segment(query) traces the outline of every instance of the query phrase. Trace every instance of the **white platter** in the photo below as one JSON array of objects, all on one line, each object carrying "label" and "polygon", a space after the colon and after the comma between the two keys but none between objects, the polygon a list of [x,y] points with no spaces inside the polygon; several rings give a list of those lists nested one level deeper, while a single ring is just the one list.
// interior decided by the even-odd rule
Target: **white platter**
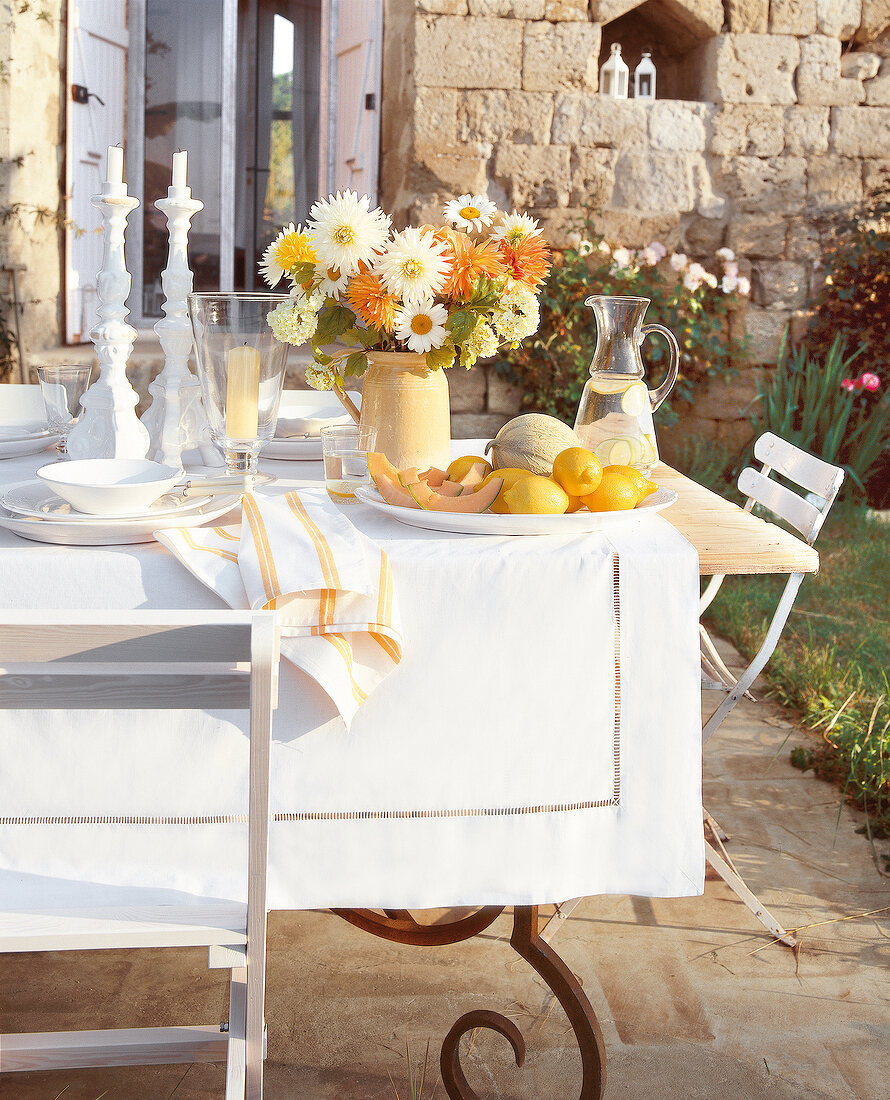
[{"label": "white platter", "polygon": [[45,430],[40,432],[29,434],[23,434],[22,438],[14,439],[0,437],[0,459],[19,457],[36,453],[57,442],[58,436],[54,433]]},{"label": "white platter", "polygon": [[0,441],[18,441],[40,435],[48,434],[48,426],[45,418],[14,421],[0,421]]},{"label": "white platter", "polygon": [[172,515],[178,515],[210,500],[210,495],[184,498],[175,494],[168,494],[161,497],[147,510],[115,516],[89,514],[77,511],[71,504],[56,494],[44,483],[38,480],[31,480],[8,486],[0,493],[0,506],[15,515],[48,519],[58,522],[92,523],[126,519],[153,520]]},{"label": "white platter", "polygon": [[[305,422],[307,434],[303,436],[277,436],[264,445],[260,453],[260,459],[295,461],[319,461],[322,457],[322,448],[319,433],[321,427],[330,424],[346,424],[351,421],[339,401],[328,391],[283,391],[279,408],[279,419],[292,423],[300,418]],[[358,408],[361,402],[361,393],[346,391]]]},{"label": "white platter", "polygon": [[673,490],[659,489],[635,509],[609,512],[596,512],[582,511],[564,515],[504,515],[489,513],[469,514],[431,511],[393,506],[386,503],[374,488],[358,487],[355,495],[363,502],[405,524],[435,531],[479,535],[509,535],[578,534],[633,524],[645,515],[658,512],[677,501],[677,495]]},{"label": "white platter", "polygon": [[134,544],[152,541],[154,531],[178,527],[193,527],[222,516],[240,502],[239,494],[184,500],[182,507],[163,516],[152,515],[139,518],[73,517],[64,519],[28,517],[12,515],[4,509],[0,509],[0,526],[29,540],[46,543],[77,546]]},{"label": "white platter", "polygon": [[319,437],[305,439],[282,439],[274,438],[265,444],[259,454],[260,459],[308,461],[317,461],[322,459],[322,445]]}]

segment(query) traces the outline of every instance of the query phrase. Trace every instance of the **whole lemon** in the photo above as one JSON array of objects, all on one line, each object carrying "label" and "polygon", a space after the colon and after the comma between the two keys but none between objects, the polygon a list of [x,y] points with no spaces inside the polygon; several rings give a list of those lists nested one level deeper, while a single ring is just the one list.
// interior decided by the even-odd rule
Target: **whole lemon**
[{"label": "whole lemon", "polygon": [[508,510],[503,502],[504,494],[520,481],[532,476],[528,470],[515,468],[498,469],[487,475],[481,483],[473,488],[476,493],[487,485],[494,478],[502,479],[504,483],[502,488],[490,507],[489,511],[499,514],[505,514]]},{"label": "whole lemon", "polygon": [[579,497],[587,495],[595,491],[601,480],[603,469],[601,462],[594,453],[583,447],[571,447],[560,452],[553,461],[553,478],[569,495]]},{"label": "whole lemon", "polygon": [[559,484],[549,478],[533,475],[517,481],[512,488],[503,494],[503,502],[509,514],[564,514],[569,506],[569,497]]},{"label": "whole lemon", "polygon": [[658,487],[656,483],[645,477],[640,470],[632,466],[626,465],[610,465],[603,468],[604,473],[613,471],[621,474],[628,478],[634,484],[641,495],[640,500],[644,499],[653,493],[657,491]]},{"label": "whole lemon", "polygon": [[569,505],[567,509],[567,513],[573,513],[578,511],[585,507],[583,500],[579,497],[571,494],[567,494],[569,497]]},{"label": "whole lemon", "polygon": [[485,468],[485,475],[491,474],[492,470],[491,463],[484,458],[470,455],[471,456],[463,456],[452,461],[447,470],[447,476],[449,480],[458,482],[465,477],[475,463],[481,463]]},{"label": "whole lemon", "polygon": [[642,498],[634,480],[619,471],[613,470],[608,472],[604,471],[601,482],[596,490],[582,499],[591,512],[596,512],[634,509]]}]

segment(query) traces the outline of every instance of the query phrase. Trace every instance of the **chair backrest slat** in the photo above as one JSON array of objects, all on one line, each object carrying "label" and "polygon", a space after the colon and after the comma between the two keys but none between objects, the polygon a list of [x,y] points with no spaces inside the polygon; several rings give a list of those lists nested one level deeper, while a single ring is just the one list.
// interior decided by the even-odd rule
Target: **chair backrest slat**
[{"label": "chair backrest slat", "polygon": [[194,661],[203,662],[224,661],[250,661],[250,623],[177,625],[173,624],[137,625],[132,623],[84,624],[75,622],[52,625],[20,625],[5,621],[0,630],[0,663],[34,660],[45,661],[72,660],[96,662],[159,662]]},{"label": "chair backrest slat", "polygon": [[790,524],[809,541],[814,530],[821,524],[822,514],[819,509],[799,495],[760,472],[747,467],[741,473],[738,480],[738,485],[741,492],[767,508]]},{"label": "chair backrest slat", "polygon": [[233,671],[214,675],[196,675],[190,672],[141,674],[134,671],[100,671],[93,674],[74,674],[47,672],[22,674],[12,668],[0,670],[0,710],[21,709],[45,710],[160,709],[249,709],[251,698],[250,672]]},{"label": "chair backrest slat", "polygon": [[754,454],[756,458],[799,486],[826,499],[833,500],[840,488],[844,477],[842,470],[806,452],[771,433],[765,433],[755,441]]}]

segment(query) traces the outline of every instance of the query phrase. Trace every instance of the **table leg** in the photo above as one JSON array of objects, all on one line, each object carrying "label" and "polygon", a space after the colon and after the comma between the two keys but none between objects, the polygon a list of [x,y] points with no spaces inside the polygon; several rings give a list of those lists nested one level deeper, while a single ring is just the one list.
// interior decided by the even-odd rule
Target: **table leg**
[{"label": "table leg", "polygon": [[[519,906],[513,910],[514,924],[510,942],[513,949],[533,967],[556,997],[568,1017],[581,1053],[583,1077],[579,1100],[602,1100],[605,1088],[605,1048],[596,1016],[577,979],[552,947],[543,940],[538,930],[538,910],[536,906]],[[443,925],[421,925],[405,910],[387,910],[384,916],[373,910],[337,909],[331,910],[350,923],[384,939],[412,945],[432,946],[456,943],[472,937],[491,925],[504,907],[485,907],[468,916]],[[479,1100],[461,1069],[459,1047],[462,1036],[478,1027],[486,1027],[496,1031],[510,1041],[518,1066],[524,1064],[525,1041],[514,1023],[499,1013],[489,1010],[477,1010],[465,1014],[456,1021],[443,1042],[440,1060],[443,1085],[450,1100]]]}]

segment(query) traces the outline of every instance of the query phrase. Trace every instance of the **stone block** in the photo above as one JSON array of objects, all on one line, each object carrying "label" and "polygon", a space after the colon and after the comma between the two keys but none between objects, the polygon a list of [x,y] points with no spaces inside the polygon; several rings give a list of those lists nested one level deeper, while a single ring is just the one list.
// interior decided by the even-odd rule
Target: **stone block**
[{"label": "stone block", "polygon": [[520,88],[523,24],[518,21],[493,18],[449,16],[418,16],[415,22],[415,82],[417,87],[486,88]]},{"label": "stone block", "polygon": [[652,148],[673,151],[699,152],[705,150],[707,139],[706,125],[712,111],[708,105],[664,100],[652,104],[649,111],[649,135]]},{"label": "stone block", "polygon": [[469,370],[456,364],[447,374],[450,398],[451,413],[484,413],[486,409],[487,383],[484,369],[477,365]]},{"label": "stone block", "polygon": [[512,17],[520,19],[540,19],[544,17],[545,5],[545,0],[469,0],[469,14],[476,16]]},{"label": "stone block", "polygon": [[728,226],[728,245],[736,254],[756,259],[762,258],[777,259],[784,255],[787,223],[784,218],[776,214],[740,214],[732,219]]},{"label": "stone block", "polygon": [[798,156],[785,156],[769,159],[741,156],[724,159],[722,175],[719,181],[720,188],[735,200],[735,209],[740,212],[753,213],[797,213],[805,200],[806,192],[806,159]]},{"label": "stone block", "polygon": [[693,407],[696,416],[710,421],[732,421],[744,418],[748,409],[757,396],[757,371],[744,369],[734,374],[721,375],[703,380],[696,387]]},{"label": "stone block", "polygon": [[601,34],[599,24],[573,22],[549,23],[526,23],[522,59],[522,88],[527,91],[539,92],[579,89],[594,91],[598,88],[598,65]]},{"label": "stone block", "polygon": [[521,405],[521,389],[509,382],[492,367],[486,368],[488,377],[488,409],[489,413],[505,414],[511,417],[519,414]]},{"label": "stone block", "polygon": [[595,146],[613,146],[623,149],[645,149],[648,144],[648,109],[642,102],[611,100],[595,95],[565,93],[556,96],[551,140],[555,143],[590,147]]},{"label": "stone block", "polygon": [[850,105],[862,102],[865,92],[861,80],[841,78],[841,44],[839,40],[820,35],[812,35],[800,41],[800,62],[797,75],[797,90],[799,103],[807,105]]},{"label": "stone block", "polygon": [[552,22],[567,21],[577,21],[586,22],[588,18],[588,0],[546,0],[544,14],[545,19]]},{"label": "stone block", "polygon": [[451,434],[453,439],[492,439],[500,429],[513,415],[505,413],[453,413],[451,417]]},{"label": "stone block", "polygon": [[769,31],[774,34],[787,34],[801,36],[815,34],[817,27],[817,0],[771,0],[770,7],[770,18]]},{"label": "stone block", "polygon": [[694,210],[696,197],[693,179],[692,162],[689,155],[664,152],[652,152],[646,153],[627,152],[620,154],[615,167],[615,183],[611,205],[617,208],[644,209],[650,214],[682,213]]},{"label": "stone block", "polygon": [[783,126],[783,107],[759,105],[739,105],[731,104],[717,109],[713,116],[712,134],[709,151],[720,156],[748,155],[765,157],[780,155],[784,149]]},{"label": "stone block", "polygon": [[745,317],[745,331],[749,340],[747,351],[749,362],[753,364],[772,364],[777,362],[779,349],[783,334],[790,320],[791,311],[778,309],[761,309],[749,305]]},{"label": "stone block", "polygon": [[820,259],[822,251],[822,244],[818,230],[810,219],[803,217],[789,218],[787,241],[787,259],[808,262],[812,269],[812,264]]},{"label": "stone block", "polygon": [[417,89],[414,105],[414,140],[416,146],[455,145],[457,141],[457,93],[454,89],[421,87]]},{"label": "stone block", "polygon": [[836,107],[831,110],[831,123],[830,146],[837,153],[848,156],[877,157],[885,157],[890,146],[890,108],[857,106],[855,107]]},{"label": "stone block", "polygon": [[416,7],[419,12],[431,14],[460,15],[468,15],[468,0],[417,0]]},{"label": "stone block", "polygon": [[890,185],[890,160],[886,159],[880,160],[870,160],[863,162],[863,190],[866,195],[870,193],[877,187]]},{"label": "stone block", "polygon": [[865,84],[865,92],[866,94],[865,103],[870,106],[890,106],[890,73],[886,76],[881,75]]},{"label": "stone block", "polygon": [[808,168],[807,197],[811,204],[820,207],[831,207],[858,204],[863,197],[862,184],[862,164],[857,158],[827,155],[809,158]]},{"label": "stone block", "polygon": [[826,152],[828,148],[829,132],[829,108],[821,106],[797,106],[785,108],[785,153],[807,156]]},{"label": "stone block", "polygon": [[654,240],[660,241],[668,250],[678,250],[681,246],[679,222],[675,214],[649,215],[642,215],[636,210],[606,209],[593,220],[596,228],[613,247],[643,248]]},{"label": "stone block", "polygon": [[773,261],[763,260],[752,264],[752,300],[757,306],[788,310],[801,308],[807,302],[808,290],[807,268],[802,264],[788,261]]},{"label": "stone block", "polygon": [[797,38],[783,34],[732,34],[718,36],[706,43],[701,60],[704,71],[702,99],[718,103],[793,104],[797,99],[794,84],[794,74],[798,64],[800,52]]},{"label": "stone block", "polygon": [[445,146],[432,145],[427,147],[418,147],[415,152],[417,162],[429,171],[434,178],[432,182],[435,190],[454,195],[465,193],[484,193],[487,185],[486,165],[489,153],[484,145],[467,145]]},{"label": "stone block", "polygon": [[816,0],[817,29],[818,33],[846,41],[852,38],[859,27],[862,15],[862,0]]},{"label": "stone block", "polygon": [[695,192],[695,208],[698,214],[709,220],[722,220],[726,214],[727,202],[726,198],[716,193],[714,189],[714,182],[706,160],[699,156],[692,159],[693,181]]},{"label": "stone block", "polygon": [[862,0],[862,13],[860,23],[854,37],[856,42],[867,43],[877,39],[880,34],[890,26],[890,6],[886,0]]},{"label": "stone block", "polygon": [[[693,214],[686,222],[683,228],[682,239],[683,244],[682,251],[696,256],[713,255],[724,243],[726,226],[724,222]],[[715,262],[709,265],[715,275],[719,273],[719,262]],[[705,267],[710,267],[706,262]]]},{"label": "stone block", "polygon": [[861,80],[870,80],[876,76],[880,70],[882,58],[877,54],[866,52],[854,52],[841,55],[840,69],[842,77]]},{"label": "stone block", "polygon": [[766,34],[769,29],[769,0],[725,0],[726,17],[729,31],[734,34],[743,33]]},{"label": "stone block", "polygon": [[545,145],[549,143],[554,109],[554,97],[545,93],[496,90],[489,91],[473,90],[464,93],[458,107],[458,133],[460,140],[489,142],[494,143],[505,139],[515,144]]},{"label": "stone block", "polygon": [[564,207],[569,204],[570,150],[568,146],[551,145],[539,146],[502,142],[497,147],[493,168],[495,178],[504,188],[509,206],[518,208],[555,206]]},{"label": "stone block", "polygon": [[571,160],[571,188],[570,205],[580,207],[602,208],[610,203],[613,195],[615,176],[614,169],[618,154],[613,150],[606,148],[577,148],[572,151]]},{"label": "stone block", "polygon": [[720,33],[724,22],[723,0],[674,0],[669,4],[664,5],[671,19],[696,38],[704,39]]}]

